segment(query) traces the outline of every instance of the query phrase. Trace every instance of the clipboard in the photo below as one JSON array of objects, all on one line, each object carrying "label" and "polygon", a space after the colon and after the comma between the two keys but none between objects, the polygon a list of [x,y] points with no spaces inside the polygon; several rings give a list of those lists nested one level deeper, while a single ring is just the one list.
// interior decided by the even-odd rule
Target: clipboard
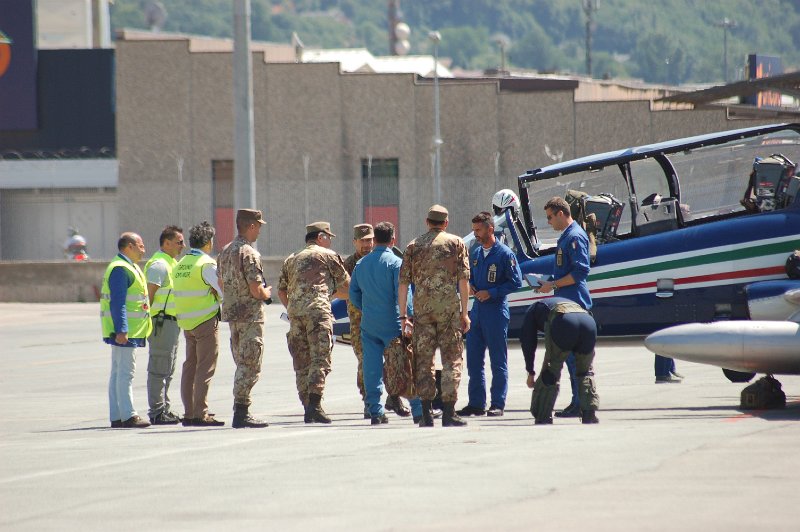
[{"label": "clipboard", "polygon": [[545,280],[543,275],[532,273],[525,273],[524,277],[526,281],[534,290],[541,288],[541,281]]}]

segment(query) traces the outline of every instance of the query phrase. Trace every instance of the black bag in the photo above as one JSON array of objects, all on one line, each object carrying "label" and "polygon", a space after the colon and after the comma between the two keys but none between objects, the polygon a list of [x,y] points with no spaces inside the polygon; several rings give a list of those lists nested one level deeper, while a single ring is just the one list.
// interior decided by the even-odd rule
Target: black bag
[{"label": "black bag", "polygon": [[786,397],[779,382],[771,376],[765,376],[754,383],[746,387],[741,393],[741,401],[740,406],[742,410],[751,409],[755,409],[759,410],[770,409],[784,408],[786,404]]}]

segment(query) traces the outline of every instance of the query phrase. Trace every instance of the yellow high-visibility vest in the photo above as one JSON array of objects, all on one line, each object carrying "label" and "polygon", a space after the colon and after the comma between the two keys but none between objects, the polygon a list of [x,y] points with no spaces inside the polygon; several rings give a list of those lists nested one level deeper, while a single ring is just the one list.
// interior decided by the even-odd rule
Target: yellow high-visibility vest
[{"label": "yellow high-visibility vest", "polygon": [[216,315],[220,307],[219,303],[211,288],[202,277],[202,268],[210,263],[216,265],[216,261],[204,253],[198,255],[190,253],[184,256],[177,264],[173,271],[173,292],[175,299],[176,316],[179,327],[184,330],[192,330]]},{"label": "yellow high-visibility vest", "polygon": [[147,261],[144,271],[146,277],[148,270],[152,264],[159,260],[163,260],[166,265],[167,275],[162,284],[155,293],[150,310],[152,317],[163,310],[169,316],[176,316],[175,305],[173,294],[174,290],[172,280],[174,267],[177,265],[177,261],[169,255],[159,250]]},{"label": "yellow high-visibility vest", "polygon": [[150,319],[146,280],[140,268],[121,257],[117,256],[111,261],[104,274],[101,291],[100,305],[101,309],[101,322],[103,337],[106,338],[119,331],[115,331],[114,325],[110,309],[110,294],[109,279],[113,269],[119,267],[126,268],[132,275],[134,280],[127,290],[125,306],[128,325],[128,338],[147,338],[152,331],[152,323]]}]

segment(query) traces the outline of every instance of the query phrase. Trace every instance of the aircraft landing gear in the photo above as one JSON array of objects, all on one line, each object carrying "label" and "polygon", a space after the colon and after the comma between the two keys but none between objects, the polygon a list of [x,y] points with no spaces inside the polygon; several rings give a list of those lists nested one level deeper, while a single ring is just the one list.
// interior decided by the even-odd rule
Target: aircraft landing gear
[{"label": "aircraft landing gear", "polygon": [[755,377],[755,373],[742,372],[723,368],[722,370],[724,374],[730,382],[735,383],[744,383],[749,382]]},{"label": "aircraft landing gear", "polygon": [[786,398],[785,394],[782,390],[781,383],[775,379],[772,375],[767,375],[744,389],[741,394],[740,408],[743,410],[754,409],[760,409],[758,410],[784,408],[786,404]]}]

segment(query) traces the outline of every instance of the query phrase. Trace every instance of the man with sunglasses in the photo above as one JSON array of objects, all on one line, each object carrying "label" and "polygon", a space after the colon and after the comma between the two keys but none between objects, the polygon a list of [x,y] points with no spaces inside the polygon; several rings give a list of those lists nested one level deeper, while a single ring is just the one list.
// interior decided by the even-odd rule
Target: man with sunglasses
[{"label": "man with sunglasses", "polygon": [[184,240],[183,229],[174,225],[164,227],[159,238],[160,249],[146,263],[144,272],[146,277],[153,331],[148,339],[149,347],[148,378],[147,384],[150,422],[154,425],[167,425],[176,424],[181,421],[179,416],[171,412],[168,391],[175,369],[180,329],[177,324],[173,283],[173,270],[177,263],[176,259],[184,250]]},{"label": "man with sunglasses", "polygon": [[[562,233],[558,240],[552,281],[543,281],[537,291],[541,293],[548,293],[553,291],[555,296],[566,298],[576,303],[589,312],[592,304],[587,282],[590,269],[589,242],[587,234],[572,217],[569,205],[562,197],[552,197],[544,206],[548,224],[556,231]],[[576,375],[576,362],[574,354],[570,354],[566,360],[571,382],[572,398],[569,406],[563,410],[556,413],[556,417],[577,417],[581,414],[578,394],[579,380],[587,375]],[[533,375],[529,373],[528,385],[533,386]]]}]

